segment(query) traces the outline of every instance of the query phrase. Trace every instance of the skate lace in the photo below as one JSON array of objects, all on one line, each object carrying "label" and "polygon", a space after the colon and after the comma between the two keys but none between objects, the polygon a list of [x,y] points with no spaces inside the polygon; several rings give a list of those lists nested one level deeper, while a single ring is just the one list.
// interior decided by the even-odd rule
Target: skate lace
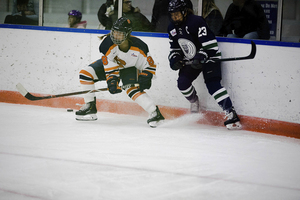
[{"label": "skate lace", "polygon": [[86,110],[90,107],[90,103],[87,103],[85,104],[78,110],[82,111]]},{"label": "skate lace", "polygon": [[151,113],[149,118],[151,119],[157,116],[157,112],[155,111],[154,111]]},{"label": "skate lace", "polygon": [[230,113],[226,112],[225,115],[224,119],[225,119],[229,120],[233,118],[233,112],[228,112]]}]

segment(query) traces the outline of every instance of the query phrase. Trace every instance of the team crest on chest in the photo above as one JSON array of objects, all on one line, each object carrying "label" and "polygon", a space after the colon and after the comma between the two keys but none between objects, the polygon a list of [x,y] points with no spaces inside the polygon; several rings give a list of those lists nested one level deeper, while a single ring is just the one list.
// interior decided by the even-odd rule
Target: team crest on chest
[{"label": "team crest on chest", "polygon": [[196,47],[193,42],[192,42],[189,40],[184,38],[180,38],[179,40],[178,38],[178,43],[180,46],[186,58],[190,59],[194,58],[194,57],[196,54]]},{"label": "team crest on chest", "polygon": [[121,69],[124,68],[125,64],[126,66],[126,62],[118,57],[117,55],[114,59],[114,61],[119,65],[119,69],[120,67]]}]

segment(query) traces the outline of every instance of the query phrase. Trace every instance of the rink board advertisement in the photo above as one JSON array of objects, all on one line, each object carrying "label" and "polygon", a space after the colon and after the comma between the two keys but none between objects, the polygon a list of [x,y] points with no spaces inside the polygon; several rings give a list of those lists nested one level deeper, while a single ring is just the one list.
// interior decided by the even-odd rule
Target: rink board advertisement
[{"label": "rink board advertisement", "polygon": [[275,38],[276,37],[277,21],[278,5],[278,1],[257,1],[260,3],[264,10],[264,12],[268,21],[270,29],[270,34],[271,38]]}]

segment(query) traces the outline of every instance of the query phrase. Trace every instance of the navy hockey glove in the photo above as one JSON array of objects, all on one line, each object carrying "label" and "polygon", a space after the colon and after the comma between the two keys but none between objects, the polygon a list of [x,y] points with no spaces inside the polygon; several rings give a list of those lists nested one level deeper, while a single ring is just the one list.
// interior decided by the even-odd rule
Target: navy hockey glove
[{"label": "navy hockey glove", "polygon": [[196,52],[196,54],[191,65],[192,68],[197,69],[202,69],[202,65],[204,62],[205,64],[208,58],[208,55],[203,51],[200,50],[197,54]]},{"label": "navy hockey glove", "polygon": [[139,89],[142,93],[145,89],[150,89],[151,85],[151,82],[153,75],[151,72],[144,70],[139,74],[138,81],[139,85]]},{"label": "navy hockey glove", "polygon": [[184,63],[181,59],[180,61],[176,62],[171,68],[176,71],[177,70],[182,69],[184,67]]},{"label": "navy hockey glove", "polygon": [[113,94],[121,93],[122,91],[121,87],[119,85],[119,78],[114,76],[110,76],[109,78],[108,76],[107,82],[108,88],[110,93]]},{"label": "navy hockey glove", "polygon": [[201,64],[199,60],[193,60],[192,65],[191,63],[191,67],[195,69],[198,69],[202,70],[202,62]]},{"label": "navy hockey glove", "polygon": [[173,52],[175,51],[171,52],[169,56],[168,57],[170,64],[171,69],[176,71],[176,70],[180,69],[184,67],[184,64],[182,60],[182,54],[181,56],[180,52]]}]

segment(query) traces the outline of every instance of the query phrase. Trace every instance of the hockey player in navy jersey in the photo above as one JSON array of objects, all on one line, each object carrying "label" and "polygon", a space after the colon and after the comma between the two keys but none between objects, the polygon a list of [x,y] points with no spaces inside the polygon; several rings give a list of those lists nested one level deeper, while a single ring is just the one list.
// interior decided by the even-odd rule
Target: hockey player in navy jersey
[{"label": "hockey player in navy jersey", "polygon": [[[120,17],[114,24],[109,34],[105,35],[106,37],[100,45],[99,50],[102,54],[102,58],[84,68],[80,72],[79,79],[84,90],[95,90],[94,82],[106,80],[109,91],[112,94],[121,93],[120,80],[122,80],[123,86],[129,85],[130,86],[124,89],[129,97],[149,113],[149,118],[146,122],[152,127],[156,127],[164,118],[160,112],[159,109],[145,91],[146,89],[150,89],[152,79],[156,73],[156,65],[151,56],[147,45],[143,41],[136,37],[131,36],[132,24],[130,20],[125,17]],[[76,120],[96,120],[97,118],[96,98],[94,93],[89,93],[84,96],[85,104],[80,110],[76,112]]]},{"label": "hockey player in navy jersey", "polygon": [[240,120],[233,107],[232,102],[225,88],[221,84],[221,71],[220,62],[213,62],[211,59],[221,58],[221,53],[218,47],[218,44],[214,34],[208,27],[203,17],[194,15],[192,10],[187,7],[185,0],[171,0],[169,3],[168,9],[171,21],[168,27],[168,31],[171,51],[168,57],[171,69],[175,70],[179,70],[179,76],[177,82],[177,86],[186,99],[192,104],[190,109],[192,113],[199,113],[199,99],[196,91],[192,83],[199,75],[202,71],[208,92],[212,95],[221,108],[225,111],[226,117],[224,124],[228,129],[237,129],[241,128]]}]

